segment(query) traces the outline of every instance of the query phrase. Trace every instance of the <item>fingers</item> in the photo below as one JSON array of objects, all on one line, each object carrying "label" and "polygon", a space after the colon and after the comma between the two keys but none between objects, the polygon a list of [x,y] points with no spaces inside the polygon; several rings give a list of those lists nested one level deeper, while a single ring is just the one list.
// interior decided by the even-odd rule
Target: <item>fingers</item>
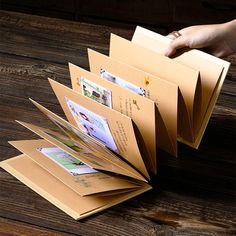
[{"label": "fingers", "polygon": [[[165,53],[165,56],[170,57],[174,55],[178,49],[180,49],[188,46],[188,44],[186,39],[187,38],[181,35],[180,36],[176,38],[177,37],[173,38],[173,40],[170,44]],[[172,37],[174,36],[168,36],[168,38]]]},{"label": "fingers", "polygon": [[166,36],[167,37],[173,40],[181,36],[180,32],[178,31],[173,31]]},{"label": "fingers", "polygon": [[172,34],[168,34],[166,37],[172,40],[174,40],[176,37]]}]

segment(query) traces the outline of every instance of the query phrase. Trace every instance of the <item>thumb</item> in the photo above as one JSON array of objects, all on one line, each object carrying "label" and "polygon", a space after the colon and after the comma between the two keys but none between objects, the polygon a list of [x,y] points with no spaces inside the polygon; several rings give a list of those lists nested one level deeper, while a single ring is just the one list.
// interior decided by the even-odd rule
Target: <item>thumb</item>
[{"label": "thumb", "polygon": [[177,50],[182,48],[187,47],[188,44],[187,43],[186,37],[185,37],[181,35],[180,37],[176,38],[172,41],[171,42],[169,45],[170,46],[166,49],[165,56],[169,57],[173,56],[176,52]]}]

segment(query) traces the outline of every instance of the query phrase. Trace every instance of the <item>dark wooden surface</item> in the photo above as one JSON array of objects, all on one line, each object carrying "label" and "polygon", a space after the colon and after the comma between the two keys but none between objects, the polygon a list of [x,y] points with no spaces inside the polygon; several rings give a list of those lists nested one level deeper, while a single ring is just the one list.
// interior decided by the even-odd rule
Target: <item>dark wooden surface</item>
[{"label": "dark wooden surface", "polygon": [[[236,55],[227,58],[233,63],[227,77],[218,101],[201,144],[198,151],[181,145],[179,159],[159,154],[158,161],[158,174],[153,181],[154,190],[79,222],[75,221],[35,193],[6,172],[0,169],[0,235],[116,235],[236,235],[236,211],[235,203],[236,195],[235,156],[236,86]],[[4,160],[20,153],[8,144],[9,140],[29,139],[38,137],[16,123],[15,119],[37,123],[45,123],[44,118],[34,106],[30,104],[28,97],[32,98],[61,116],[62,112],[47,81],[48,76],[62,83],[69,85],[67,62],[71,62],[85,68],[89,67],[85,48],[89,47],[106,54],[108,53],[109,35],[112,32],[130,40],[133,30],[54,19],[9,12],[0,11],[0,160]]]},{"label": "dark wooden surface", "polygon": [[124,27],[129,28],[137,24],[162,29],[163,31],[175,29],[175,30],[192,24],[217,23],[229,21],[235,18],[236,12],[236,0],[187,0],[130,0],[79,0],[42,0],[38,1],[26,0],[1,0],[1,8],[4,10],[27,13],[31,14],[79,21],[84,21],[98,24],[115,25],[122,24]]}]

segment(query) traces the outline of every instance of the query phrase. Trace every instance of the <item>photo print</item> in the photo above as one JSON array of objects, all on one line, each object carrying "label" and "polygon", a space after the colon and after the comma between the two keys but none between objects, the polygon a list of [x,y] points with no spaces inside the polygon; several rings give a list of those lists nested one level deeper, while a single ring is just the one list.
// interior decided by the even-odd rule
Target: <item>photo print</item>
[{"label": "photo print", "polygon": [[74,118],[79,128],[84,132],[90,136],[94,138],[112,150],[116,152],[118,152],[118,150],[110,130],[106,119],[87,109],[72,101],[66,97],[65,98],[68,107]]},{"label": "photo print", "polygon": [[112,95],[111,91],[99,85],[98,85],[91,81],[83,77],[80,77],[80,81],[82,92],[83,95],[88,97],[102,104],[111,108],[112,108]]},{"label": "photo print", "polygon": [[119,77],[112,74],[106,70],[102,69],[100,69],[100,77],[103,79],[107,80],[116,84],[123,88],[129,89],[130,91],[134,92],[139,95],[142,96],[146,96],[146,90],[135,85],[129,82],[124,80]]},{"label": "photo print", "polygon": [[64,169],[72,175],[75,176],[79,175],[84,174],[96,173],[97,171],[84,164],[84,163],[72,156],[68,154],[59,148],[55,147],[49,147],[47,148],[37,148],[39,149],[36,149],[49,158]]}]

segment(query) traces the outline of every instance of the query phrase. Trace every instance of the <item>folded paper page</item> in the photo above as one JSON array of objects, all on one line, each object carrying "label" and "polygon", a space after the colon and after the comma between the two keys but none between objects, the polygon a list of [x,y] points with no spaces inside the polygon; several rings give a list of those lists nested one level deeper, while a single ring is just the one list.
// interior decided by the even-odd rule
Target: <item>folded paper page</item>
[{"label": "folded paper page", "polygon": [[74,191],[68,187],[47,171],[41,167],[32,160],[26,155],[22,155],[9,159],[0,163],[0,166],[8,172],[33,190],[40,195],[70,216],[77,220],[83,218],[101,211],[112,206],[136,196],[151,189],[151,187],[147,184],[143,183],[141,187],[131,192],[120,194],[108,196],[89,196],[83,197],[79,195]]},{"label": "folded paper page", "polygon": [[146,181],[144,177],[137,171],[123,161],[113,153],[102,145],[102,146],[95,140],[89,136],[83,133],[77,128],[72,125],[48,110],[39,104],[34,101],[32,101],[37,108],[53,121],[57,130],[47,129],[23,122],[18,122],[32,131],[48,141],[66,152],[86,164],[90,167],[95,169],[108,171],[119,174]]},{"label": "folded paper page", "polygon": [[138,182],[135,185],[135,181],[132,183],[127,180],[121,178],[117,175],[113,176],[97,171],[87,166],[83,163],[71,155],[67,154],[66,152],[59,148],[53,145],[45,140],[23,140],[21,141],[11,141],[10,144],[28,156],[39,165],[77,193],[82,196],[101,193],[108,194],[107,191],[113,191],[125,189],[127,190],[139,187]]},{"label": "folded paper page", "polygon": [[67,139],[67,137],[57,132],[37,126],[24,122],[17,121],[17,122],[49,142],[58,147],[70,155],[76,158],[84,163],[88,166],[94,169],[99,170],[108,171],[119,174],[139,179],[145,181],[145,179],[136,171],[117,157],[110,156],[109,160],[100,155],[102,153],[94,153],[92,149],[87,149],[85,152],[78,143]]},{"label": "folded paper page", "polygon": [[[156,173],[156,148],[157,144],[156,137],[156,107],[154,102],[129,90],[122,88],[114,83],[106,80],[101,79],[98,75],[96,75],[70,63],[69,66],[72,84],[73,90],[77,91],[88,97],[88,92],[84,93],[83,90],[90,90],[89,94],[93,93],[96,94],[96,98],[104,97],[104,92],[100,97],[99,89],[97,88],[102,88],[102,91],[110,91],[112,108],[126,115],[132,119],[136,125],[140,132],[145,144],[147,148],[147,159],[149,160],[148,169],[154,173]],[[95,100],[103,104],[103,101]],[[145,150],[146,149],[143,145],[141,148]],[[150,114],[147,118],[146,114]],[[90,95],[89,97],[94,100]]]},{"label": "folded paper page", "polygon": [[[200,83],[202,96],[201,101],[200,107],[196,110],[194,117],[194,133],[195,139],[193,143],[187,143],[190,145],[197,148],[199,145],[214,107],[222,86],[230,65],[230,63],[226,61],[196,49],[193,49],[177,55],[173,60],[197,70],[200,72]],[[165,55],[164,54],[171,40],[170,39],[159,34],[138,26],[137,27],[133,36],[132,41],[136,44],[142,46],[151,50],[159,54]]]},{"label": "folded paper page", "polygon": [[[89,48],[88,52],[90,68],[91,72],[101,76],[101,70],[107,71],[121,78],[135,86],[142,89],[145,97],[150,99],[155,102],[158,108],[159,115],[156,116],[157,124],[157,143],[158,147],[175,156],[177,155],[177,128],[178,94],[178,86],[175,84],[164,80],[147,72],[143,71],[132,66],[128,65],[90,49]],[[76,78],[76,75],[72,74],[70,75]]]},{"label": "folded paper page", "polygon": [[[77,117],[80,118],[80,113],[75,115],[76,111],[75,109],[68,107],[68,100],[71,101],[70,104],[74,104],[77,109],[77,105],[86,109],[93,113],[106,119],[111,133],[117,146],[119,154],[126,160],[141,172],[145,177],[149,178],[149,175],[145,166],[139,147],[138,142],[136,138],[135,132],[132,120],[128,117],[95,101],[94,101],[87,97],[80,94],[61,84],[50,79],[50,83],[66,116],[70,123],[76,126],[78,125]],[[102,127],[99,123],[95,123],[100,127]],[[75,111],[72,113],[72,109]]]},{"label": "folded paper page", "polygon": [[[180,127],[178,134],[185,139],[192,141],[194,139],[193,128],[193,119],[195,95],[196,96],[202,95],[199,92],[195,93],[195,91],[200,87],[198,86],[199,80],[199,72],[172,60],[162,55],[156,53],[113,34],[111,34],[110,47],[110,51],[109,53],[110,57],[114,58],[142,70],[146,71],[170,82],[174,83],[179,86],[180,93],[179,102],[180,103],[179,109],[178,120]],[[122,53],[125,51],[127,53]]]}]

